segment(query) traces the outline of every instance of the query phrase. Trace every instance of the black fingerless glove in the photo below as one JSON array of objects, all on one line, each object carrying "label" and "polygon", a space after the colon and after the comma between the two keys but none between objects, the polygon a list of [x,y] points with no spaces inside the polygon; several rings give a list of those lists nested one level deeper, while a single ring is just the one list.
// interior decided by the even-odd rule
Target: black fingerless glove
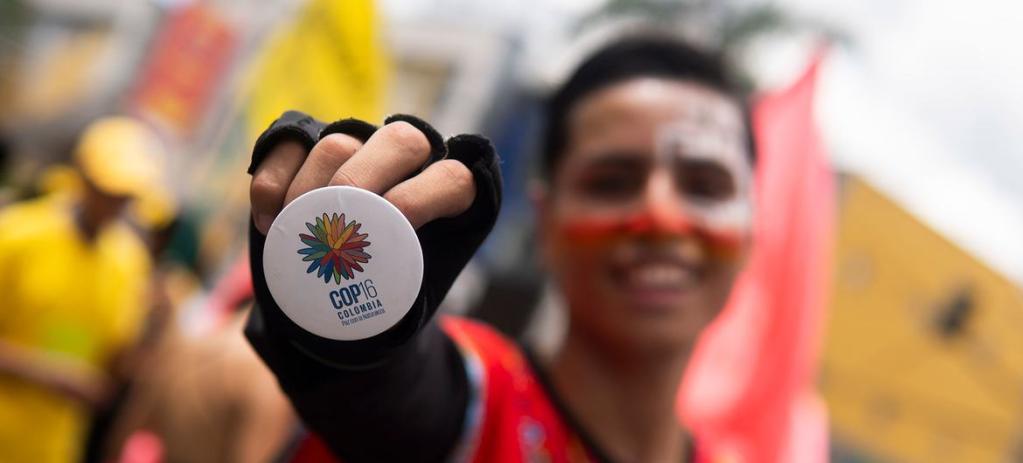
[{"label": "black fingerless glove", "polygon": [[[249,251],[256,302],[246,328],[246,336],[257,351],[278,375],[287,390],[286,381],[320,381],[307,374],[326,365],[340,371],[369,368],[384,361],[401,349],[409,348],[410,341],[430,320],[456,278],[492,229],[500,209],[502,189],[499,161],[490,142],[480,135],[458,135],[445,142],[438,132],[421,119],[406,115],[395,115],[386,119],[385,124],[403,120],[426,134],[432,153],[422,168],[441,159],[455,159],[467,166],[474,176],[476,196],[468,210],[456,217],[437,219],[419,228],[417,234],[424,256],[424,277],[419,293],[410,311],[395,325],[383,333],[364,340],[346,341],[328,339],[307,332],[289,319],[274,300],[267,286],[262,264],[265,238],[249,220]],[[301,143],[308,151],[322,138],[333,133],[344,133],[365,142],[376,130],[375,126],[356,119],[346,119],[325,125],[302,113],[289,110],[259,137],[254,147],[250,175],[279,142],[291,140]]]}]

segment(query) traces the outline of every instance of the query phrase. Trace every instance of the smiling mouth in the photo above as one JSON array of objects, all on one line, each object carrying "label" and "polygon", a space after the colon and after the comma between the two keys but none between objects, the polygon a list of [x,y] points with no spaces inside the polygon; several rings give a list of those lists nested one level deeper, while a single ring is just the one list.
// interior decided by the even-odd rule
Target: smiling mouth
[{"label": "smiling mouth", "polygon": [[612,276],[618,286],[629,301],[644,306],[662,306],[677,303],[681,298],[690,293],[697,287],[700,279],[698,270],[693,266],[675,259],[665,258],[645,259],[615,266]]}]

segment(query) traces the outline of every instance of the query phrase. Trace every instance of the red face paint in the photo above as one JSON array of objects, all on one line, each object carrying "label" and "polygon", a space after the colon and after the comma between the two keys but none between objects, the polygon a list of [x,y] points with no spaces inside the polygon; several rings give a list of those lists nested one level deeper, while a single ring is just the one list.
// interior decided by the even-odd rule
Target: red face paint
[{"label": "red face paint", "polygon": [[743,234],[737,231],[711,230],[694,224],[679,214],[666,214],[662,211],[644,212],[623,217],[605,218],[586,218],[576,219],[563,223],[558,233],[562,245],[574,248],[589,248],[610,247],[623,241],[640,239],[660,241],[676,240],[687,235],[695,236],[706,246],[712,259],[723,261],[734,261],[741,255],[743,246]]}]

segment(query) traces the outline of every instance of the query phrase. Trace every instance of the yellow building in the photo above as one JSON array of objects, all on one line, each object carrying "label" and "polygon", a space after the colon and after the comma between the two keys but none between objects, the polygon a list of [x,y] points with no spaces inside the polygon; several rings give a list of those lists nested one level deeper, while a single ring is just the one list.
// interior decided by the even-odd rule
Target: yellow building
[{"label": "yellow building", "polygon": [[866,457],[866,461],[999,463],[1023,461],[1023,290],[946,240],[858,178],[850,178],[843,184],[835,276],[820,386],[829,403],[835,445]]}]

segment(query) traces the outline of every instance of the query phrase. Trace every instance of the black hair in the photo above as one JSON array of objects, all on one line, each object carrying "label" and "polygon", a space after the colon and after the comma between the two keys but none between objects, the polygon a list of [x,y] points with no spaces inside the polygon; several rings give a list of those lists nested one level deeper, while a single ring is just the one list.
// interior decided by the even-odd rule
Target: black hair
[{"label": "black hair", "polygon": [[545,110],[546,124],[543,133],[540,172],[541,178],[550,178],[557,167],[567,142],[567,119],[574,106],[587,96],[605,87],[638,77],[655,77],[692,81],[714,89],[735,100],[740,106],[745,125],[747,154],[751,163],[755,163],[755,148],[746,93],[722,56],[701,50],[677,38],[667,35],[648,34],[623,37],[611,42],[595,52],[582,62],[571,76],[547,101]]}]

